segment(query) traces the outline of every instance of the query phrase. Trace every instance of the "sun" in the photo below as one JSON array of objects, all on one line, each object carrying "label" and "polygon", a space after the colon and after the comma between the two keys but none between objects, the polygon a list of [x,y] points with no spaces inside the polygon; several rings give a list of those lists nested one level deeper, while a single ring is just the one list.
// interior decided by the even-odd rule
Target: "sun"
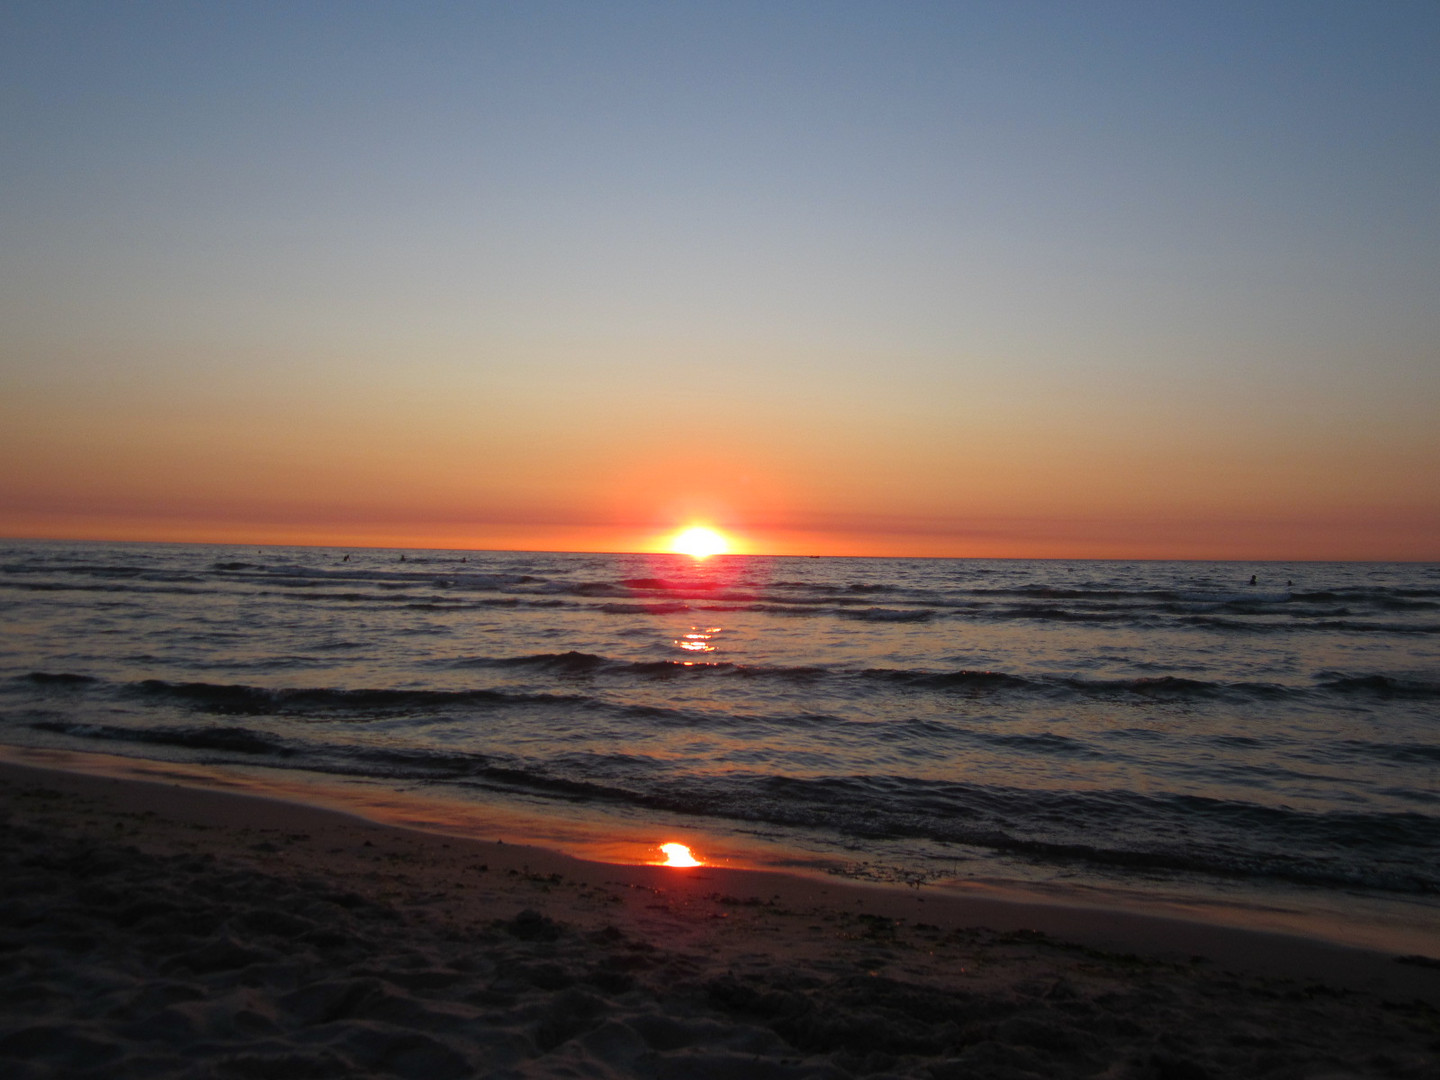
[{"label": "sun", "polygon": [[728,552],[730,547],[729,541],[715,529],[704,526],[690,526],[673,535],[667,542],[667,550],[673,553],[684,554],[700,559]]}]

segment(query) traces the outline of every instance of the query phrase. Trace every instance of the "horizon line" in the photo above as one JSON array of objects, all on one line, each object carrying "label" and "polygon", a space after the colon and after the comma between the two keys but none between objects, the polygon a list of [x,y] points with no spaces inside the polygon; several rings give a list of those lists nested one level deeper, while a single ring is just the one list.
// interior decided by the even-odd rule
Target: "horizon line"
[{"label": "horizon line", "polygon": [[656,556],[705,562],[718,559],[766,558],[771,559],[874,559],[945,561],[1106,562],[1280,563],[1324,563],[1440,565],[1440,558],[1372,558],[1256,557],[1160,556],[966,555],[819,554],[803,553],[725,552],[698,558],[681,552],[566,548],[507,548],[406,545],[290,543],[208,540],[171,540],[51,536],[0,536],[0,543],[50,543],[194,546],[352,551],[421,551],[487,554],[535,554],[629,556]]}]

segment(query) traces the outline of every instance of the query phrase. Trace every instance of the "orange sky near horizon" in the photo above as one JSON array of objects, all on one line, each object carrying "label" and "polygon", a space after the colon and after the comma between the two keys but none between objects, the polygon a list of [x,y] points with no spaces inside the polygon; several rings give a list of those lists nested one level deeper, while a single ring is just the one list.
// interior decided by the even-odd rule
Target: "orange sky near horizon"
[{"label": "orange sky near horizon", "polygon": [[396,12],[377,5],[164,10],[75,1],[84,19],[33,6],[0,17],[0,66],[13,88],[0,107],[13,143],[0,175],[0,537],[643,552],[689,522],[722,528],[742,553],[868,556],[1440,560],[1440,146],[1430,136],[1440,102],[1440,18],[1418,7],[1331,13],[1180,4],[1144,14],[998,5],[741,7],[727,14],[644,2]]},{"label": "orange sky near horizon", "polygon": [[[368,390],[300,385],[290,400],[270,399],[231,376],[161,388],[116,378],[83,388],[31,386],[0,401],[0,454],[9,465],[0,481],[0,536],[518,550],[644,551],[687,522],[713,523],[750,553],[976,557],[1439,559],[1440,512],[1420,498],[1437,463],[1425,437],[1424,404],[1391,403],[1389,424],[1364,425],[1346,402],[1298,392],[1253,414],[1194,394],[1138,413],[1135,400],[1119,395],[1024,405],[994,393],[933,384],[904,396],[866,379],[806,395],[798,385],[779,397],[785,407],[752,408],[750,395],[713,390],[702,413],[662,411],[653,394],[621,387],[597,406],[598,393],[534,400],[481,386],[431,402],[428,390],[390,386],[384,401]],[[681,397],[701,395],[698,378],[676,374],[669,383]]]},{"label": "orange sky near horizon", "polygon": [[[396,392],[382,402],[361,394],[305,386],[289,404],[246,399],[243,383],[168,391],[114,384],[15,394],[0,403],[0,452],[6,462],[0,535],[32,537],[523,550],[648,551],[683,523],[709,522],[735,538],[736,550],[752,553],[980,557],[1435,559],[1440,514],[1414,499],[1435,466],[1423,439],[1394,424],[1338,439],[1338,421],[1309,430],[1281,405],[1261,425],[1229,408],[1230,426],[1207,425],[1179,408],[1139,418],[1126,414],[1133,402],[1095,397],[1077,413],[1073,403],[1025,409],[975,393],[969,405],[941,393],[916,395],[867,417],[865,386],[841,396],[833,389],[787,417],[715,391],[704,415],[645,417],[654,397],[620,392],[601,409],[575,407],[557,423],[566,405],[459,395],[428,406],[425,392]],[[1300,412],[1313,417],[1318,401],[1302,394]]]},{"label": "orange sky near horizon", "polygon": [[[1287,522],[1238,522],[1218,542],[1188,523],[1140,524],[1126,531],[1112,522],[1076,523],[1013,522],[1002,537],[958,530],[943,535],[842,533],[814,530],[725,530],[733,554],[854,557],[1150,560],[1325,561],[1436,561],[1427,530],[1400,528],[1393,532],[1415,537],[1408,547],[1402,541],[1377,551],[1372,524],[1338,523],[1320,531],[1312,543],[1296,542],[1305,530]],[[168,522],[156,517],[81,519],[56,515],[14,516],[7,538],[272,546],[613,553],[665,552],[675,529],[506,526],[447,527],[431,530],[397,527],[345,527],[192,520]]]}]

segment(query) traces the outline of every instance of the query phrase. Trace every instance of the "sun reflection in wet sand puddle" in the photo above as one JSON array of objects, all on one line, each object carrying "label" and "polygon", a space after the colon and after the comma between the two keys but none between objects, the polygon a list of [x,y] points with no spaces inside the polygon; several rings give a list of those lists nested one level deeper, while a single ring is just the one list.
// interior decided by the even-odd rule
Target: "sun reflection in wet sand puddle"
[{"label": "sun reflection in wet sand puddle", "polygon": [[687,845],[672,842],[660,845],[660,850],[666,855],[666,859],[661,865],[680,867],[691,867],[703,865],[699,860],[695,859]]}]

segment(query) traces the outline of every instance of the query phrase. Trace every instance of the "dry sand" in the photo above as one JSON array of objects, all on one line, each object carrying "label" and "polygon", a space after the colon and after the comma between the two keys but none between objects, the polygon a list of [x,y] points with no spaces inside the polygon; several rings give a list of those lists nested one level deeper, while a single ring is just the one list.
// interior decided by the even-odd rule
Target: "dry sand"
[{"label": "dry sand", "polygon": [[189,787],[0,765],[0,1075],[8,1077],[474,1077],[821,1078],[1122,1077],[1191,1080],[1207,1077],[1440,1077],[1440,964],[1289,938],[1117,913],[1015,904],[733,870],[604,865],[530,848],[392,828],[328,810]]}]

